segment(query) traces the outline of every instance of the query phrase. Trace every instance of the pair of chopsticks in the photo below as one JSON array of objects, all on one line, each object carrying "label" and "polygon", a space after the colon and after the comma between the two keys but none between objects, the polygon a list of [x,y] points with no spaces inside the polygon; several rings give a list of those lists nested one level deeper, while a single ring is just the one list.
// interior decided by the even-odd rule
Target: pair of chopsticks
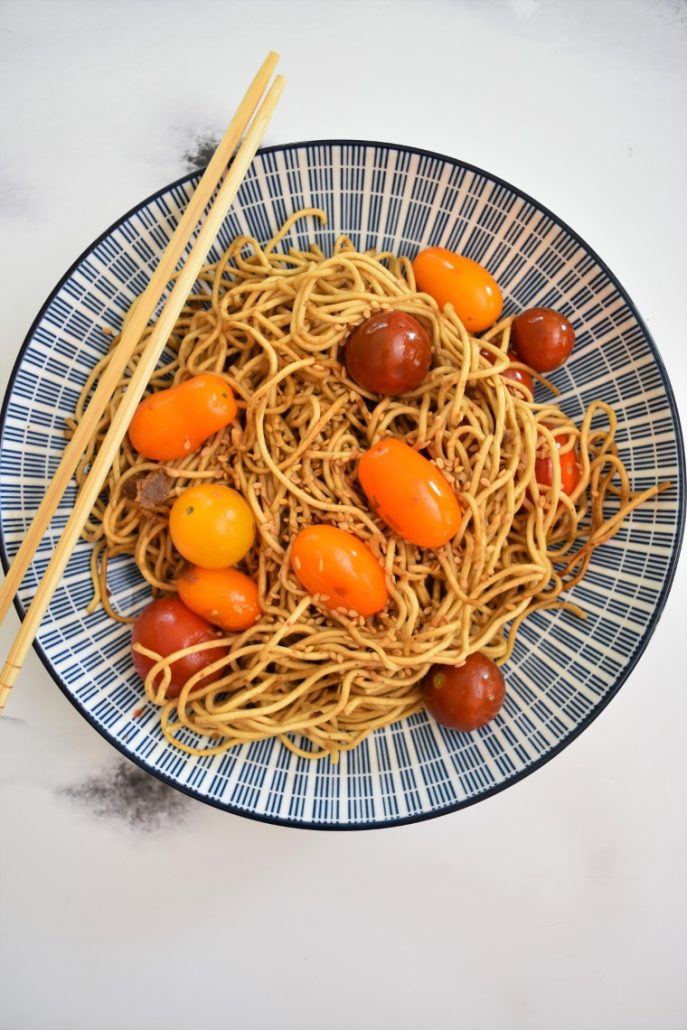
[{"label": "pair of chopsticks", "polygon": [[73,509],[0,674],[0,714],[73,551],[170,334],[233,201],[269,123],[286,80],[278,75],[261,102],[279,57],[270,52],[254,78],[201,179],[146,289],[139,297],[86,410],[64,452],[60,465],[0,588],[0,622],[4,618],[84,452],[168,283],[174,278],[177,266],[216,190],[216,195],[155,324],[109,429],[92,464]]}]

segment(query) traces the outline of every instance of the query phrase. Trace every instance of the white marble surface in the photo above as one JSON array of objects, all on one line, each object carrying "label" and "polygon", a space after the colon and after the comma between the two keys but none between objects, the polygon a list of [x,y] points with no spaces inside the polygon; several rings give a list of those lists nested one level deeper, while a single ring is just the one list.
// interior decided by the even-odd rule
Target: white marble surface
[{"label": "white marble surface", "polygon": [[[141,778],[71,709],[33,653],[0,728],[0,1027],[4,1030],[344,1030],[679,1030],[686,1026],[686,708],[684,640],[687,576],[683,560],[662,620],[629,683],[582,737],[535,775],[480,805],[432,822],[380,832],[318,833],[270,827],[220,813]],[[684,331],[687,5],[684,0],[428,2],[10,2],[0,4],[0,312],[0,382],[6,379],[32,318],[63,271],[97,234],[137,201],[183,172],[200,136],[221,129],[261,56],[270,46],[281,51],[288,87],[266,142],[350,136],[405,142],[467,159],[521,186],[574,226],[604,258],[628,289],[656,338],[685,415],[687,411],[687,342]],[[12,612],[0,634],[5,650],[18,624]]]}]

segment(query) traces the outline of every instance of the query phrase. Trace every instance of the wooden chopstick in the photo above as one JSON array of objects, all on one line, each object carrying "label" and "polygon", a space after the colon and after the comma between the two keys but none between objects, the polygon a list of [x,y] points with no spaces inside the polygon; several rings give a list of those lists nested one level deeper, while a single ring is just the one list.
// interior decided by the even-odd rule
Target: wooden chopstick
[{"label": "wooden chopstick", "polygon": [[[197,277],[264,134],[285,83],[283,76],[277,76],[259,108],[219,189],[214,202],[197,236],[193,247],[176,279],[128,384],[115,416],[86,477],[60,539],[16,637],[0,675],[0,713],[4,706],[55,590],[96,500],[138,405],[181,310]],[[47,528],[49,519],[41,522],[41,535]],[[207,195],[201,202],[204,208],[209,199]]]},{"label": "wooden chopstick", "polygon": [[149,321],[162,294],[175,270],[212,194],[225,173],[242,135],[264,92],[279,59],[276,53],[270,52],[251,83],[189,202],[147,287],[135,303],[106,369],[101,378],[85,412],[65,450],[55,474],[0,588],[0,622],[3,620],[34,556],[46,529],[103,414]]}]

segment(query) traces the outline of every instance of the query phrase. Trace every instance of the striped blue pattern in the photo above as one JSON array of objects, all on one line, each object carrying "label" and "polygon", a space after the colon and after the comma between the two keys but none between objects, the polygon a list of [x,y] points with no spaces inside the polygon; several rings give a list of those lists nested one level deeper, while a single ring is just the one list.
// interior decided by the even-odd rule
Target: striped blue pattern
[{"label": "striped blue pattern", "polygon": [[[588,576],[570,595],[588,614],[584,624],[565,612],[535,614],[524,624],[507,671],[508,693],[503,711],[492,724],[473,734],[450,733],[422,714],[379,731],[335,765],[310,762],[267,740],[217,756],[195,759],[165,744],[153,709],[134,719],[143,691],[130,663],[128,631],[101,613],[84,614],[90,596],[89,547],[78,546],[41,629],[37,647],[58,684],[102,734],[144,768],[197,797],[234,812],[294,826],[365,827],[395,824],[446,812],[493,793],[536,768],[585,727],[625,679],[645,645],[663,605],[677,559],[684,508],[684,457],[672,394],[657,352],[631,303],[605,266],[570,229],[519,191],[477,169],[440,156],[395,146],[353,142],[321,142],[266,149],[255,158],[213,250],[215,258],[238,232],[268,238],[288,214],[307,205],[325,208],[329,224],[298,224],[285,246],[317,242],[326,252],[341,232],[359,245],[410,255],[428,244],[453,248],[487,265],[504,290],[507,313],[533,305],[553,306],[573,320],[579,332],[573,359],[552,376],[561,390],[561,406],[576,420],[592,398],[611,401],[619,417],[618,442],[635,488],[671,479],[673,489],[633,514],[616,539],[596,552]],[[29,334],[12,379],[2,418],[0,500],[3,562],[15,552],[64,448],[62,429],[88,373],[108,345],[101,326],[119,327],[131,302],[145,286],[197,181],[196,175],[168,187],[123,218],[83,255],[51,296]],[[113,562],[111,581],[116,606],[134,612],[145,604],[149,593],[129,559]],[[57,541],[74,497],[73,487],[65,498],[20,592],[21,606],[27,605]]]}]

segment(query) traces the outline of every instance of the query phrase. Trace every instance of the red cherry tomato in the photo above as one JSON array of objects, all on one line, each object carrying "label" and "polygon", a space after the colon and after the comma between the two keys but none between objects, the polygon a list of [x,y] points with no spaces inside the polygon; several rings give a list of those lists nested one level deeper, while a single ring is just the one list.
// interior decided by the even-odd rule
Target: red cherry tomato
[{"label": "red cherry tomato", "polygon": [[345,350],[345,361],[347,370],[352,379],[364,389],[372,393],[392,396],[402,394],[414,389],[423,381],[431,362],[431,344],[428,336],[421,324],[414,317],[399,311],[382,311],[373,315],[355,329],[348,338]]},{"label": "red cherry tomato", "polygon": [[[523,369],[515,368],[511,366],[501,373],[502,378],[511,380],[526,387],[532,396],[534,395],[534,381],[529,372]],[[489,362],[494,363],[494,358],[493,353],[483,348],[480,352]],[[514,350],[508,350],[507,355],[512,362],[519,362],[520,358]]]},{"label": "red cherry tomato", "polygon": [[[572,494],[579,482],[581,474],[574,449],[559,454],[561,477],[561,490],[568,495]],[[538,484],[545,486],[551,486],[553,481],[553,460],[549,457],[535,459],[535,478]],[[559,451],[567,444],[569,437],[560,435],[555,437],[556,444]]]},{"label": "red cherry tomato", "polygon": [[[143,609],[133,626],[132,635],[132,646],[138,644],[164,657],[184,648],[218,638],[217,631],[204,619],[188,609],[176,596],[157,599]],[[166,698],[176,698],[192,675],[229,654],[225,647],[215,647],[177,659],[171,666],[171,681],[166,692]],[[155,663],[152,659],[133,650],[133,664],[143,680]],[[204,688],[221,676],[221,672],[217,671],[200,679],[197,689]]]},{"label": "red cherry tomato", "polygon": [[449,302],[469,332],[474,333],[484,330],[495,323],[501,314],[503,304],[500,290],[496,282],[486,268],[468,258],[439,247],[431,247],[420,252],[413,261],[413,269],[418,289],[431,295],[442,309]]},{"label": "red cherry tomato", "polygon": [[389,437],[380,441],[362,455],[358,465],[358,477],[370,504],[381,519],[402,538],[422,547],[435,548],[447,543],[457,533],[461,519],[461,509],[454,491],[440,471],[425,458],[401,440]]},{"label": "red cherry tomato", "polygon": [[505,681],[500,669],[493,661],[478,651],[468,657],[463,665],[454,667],[434,664],[422,681],[422,690],[425,706],[433,717],[444,726],[466,732],[473,730],[486,724],[497,715],[502,705],[505,694]]},{"label": "red cherry tomato", "polygon": [[330,608],[345,607],[367,617],[380,611],[387,605],[388,593],[383,569],[369,547],[355,535],[330,525],[316,524],[299,531],[293,543],[291,561],[296,576],[304,588],[313,595],[317,594],[322,604]]},{"label": "red cherry tomato", "polygon": [[533,308],[523,312],[514,319],[511,329],[511,342],[524,363],[539,372],[551,371],[560,366],[569,356],[573,349],[575,337],[573,326],[566,318],[553,310],[545,308]]},{"label": "red cherry tomato", "polygon": [[145,398],[138,407],[129,426],[129,437],[134,448],[142,455],[153,460],[164,461],[184,458],[199,448],[205,440],[230,423],[237,414],[237,405],[231,388],[220,375],[205,372],[171,388],[159,391]]}]

